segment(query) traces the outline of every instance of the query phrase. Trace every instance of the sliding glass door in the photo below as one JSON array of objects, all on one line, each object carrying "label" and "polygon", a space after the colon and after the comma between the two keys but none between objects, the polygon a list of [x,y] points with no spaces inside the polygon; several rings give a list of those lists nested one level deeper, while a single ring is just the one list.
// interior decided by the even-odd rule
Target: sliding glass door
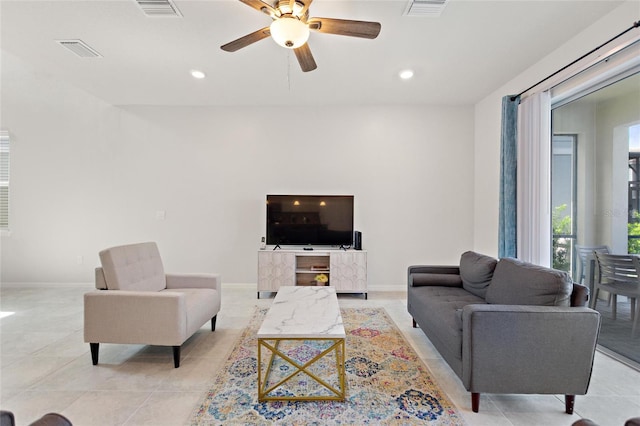
[{"label": "sliding glass door", "polygon": [[552,110],[553,147],[552,152],[552,204],[555,216],[553,233],[565,238],[575,238],[575,244],[586,245],[608,245],[614,253],[627,253],[631,247],[628,237],[630,233],[635,241],[640,233],[640,144],[638,137],[640,126],[640,73],[624,79]]},{"label": "sliding glass door", "polygon": [[[575,245],[595,246],[606,245],[613,254],[640,253],[640,74],[635,74],[552,109],[552,124],[551,195],[553,222],[552,226],[553,244],[551,248],[555,267],[572,273],[575,281],[580,281],[576,274],[576,257],[573,250]],[[598,302],[597,309],[602,313],[602,325],[599,344],[612,352],[640,365],[640,337],[633,338],[631,334],[631,303],[627,297],[617,297],[617,319],[613,318],[611,307],[607,302],[607,295],[601,293],[602,303]]]},{"label": "sliding glass door", "polygon": [[628,253],[633,254],[640,254],[640,124],[628,126],[629,161],[628,198],[628,224],[627,228],[628,232]]}]

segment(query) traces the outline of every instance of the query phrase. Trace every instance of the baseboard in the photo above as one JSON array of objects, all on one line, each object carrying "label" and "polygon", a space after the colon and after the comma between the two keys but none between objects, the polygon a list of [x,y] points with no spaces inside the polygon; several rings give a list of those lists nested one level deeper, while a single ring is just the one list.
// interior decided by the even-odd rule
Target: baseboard
[{"label": "baseboard", "polygon": [[4,282],[0,284],[0,288],[50,288],[63,287],[84,288],[91,289],[95,287],[94,283],[70,283],[66,282],[62,283],[44,282]]},{"label": "baseboard", "polygon": [[388,285],[370,285],[368,286],[368,290],[369,292],[373,291],[382,292],[395,292],[399,291],[402,292],[406,292],[407,288],[405,284],[395,285],[390,284]]},{"label": "baseboard", "polygon": [[222,284],[222,288],[232,288],[251,289],[256,290],[258,284],[254,283],[227,283],[223,282]]},{"label": "baseboard", "polygon": [[[51,288],[62,287],[85,288],[90,289],[94,288],[94,283],[64,283],[42,282],[4,282],[0,284],[0,288]],[[369,285],[367,291],[370,292],[398,292],[396,291],[406,292],[406,286],[403,284],[399,285]],[[257,289],[257,283],[228,283],[222,282],[222,288]]]},{"label": "baseboard", "polygon": [[[399,285],[371,285],[367,287],[367,292],[399,292],[406,292],[406,285],[401,284]],[[223,283],[223,288],[227,287],[240,288],[250,288],[256,290],[258,285],[255,283]]]}]

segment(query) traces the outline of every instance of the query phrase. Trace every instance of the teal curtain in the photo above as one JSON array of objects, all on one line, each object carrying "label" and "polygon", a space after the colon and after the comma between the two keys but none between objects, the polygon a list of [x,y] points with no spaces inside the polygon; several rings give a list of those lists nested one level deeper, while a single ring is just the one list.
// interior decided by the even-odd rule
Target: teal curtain
[{"label": "teal curtain", "polygon": [[508,257],[517,257],[517,128],[518,106],[520,102],[520,96],[509,95],[502,98],[502,110],[500,170],[499,217],[498,254],[499,258]]}]

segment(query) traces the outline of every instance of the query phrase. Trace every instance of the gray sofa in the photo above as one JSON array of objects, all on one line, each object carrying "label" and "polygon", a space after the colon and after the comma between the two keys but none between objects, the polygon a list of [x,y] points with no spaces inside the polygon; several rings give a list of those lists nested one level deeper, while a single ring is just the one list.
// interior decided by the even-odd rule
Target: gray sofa
[{"label": "gray sofa", "polygon": [[565,394],[566,413],[572,414],[576,395],[585,395],[589,385],[600,324],[600,316],[597,311],[587,308],[588,288],[573,282],[567,273],[508,258],[499,260],[473,252],[464,252],[458,266],[409,266],[408,271],[408,311],[412,315],[414,327],[419,326],[460,379],[467,390],[472,393],[472,411],[479,412],[480,393],[547,394]]}]

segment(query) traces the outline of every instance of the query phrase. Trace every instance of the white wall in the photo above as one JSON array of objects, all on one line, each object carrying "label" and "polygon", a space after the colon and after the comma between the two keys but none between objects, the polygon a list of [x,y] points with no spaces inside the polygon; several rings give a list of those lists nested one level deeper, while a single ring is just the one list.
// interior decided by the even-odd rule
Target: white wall
[{"label": "white wall", "polygon": [[501,100],[503,96],[516,94],[527,88],[575,60],[607,40],[630,27],[640,16],[640,3],[636,0],[629,0],[608,14],[534,65],[511,80],[475,105],[475,151],[474,180],[475,184],[474,209],[474,246],[475,250],[489,254],[497,255],[499,179]]},{"label": "white wall", "polygon": [[[157,241],[168,271],[218,271],[228,283],[256,283],[258,242],[264,233],[265,197],[267,193],[355,194],[355,227],[363,232],[363,245],[368,252],[370,286],[405,285],[406,266],[418,263],[456,263],[461,252],[473,246],[473,108],[467,107],[403,106],[274,108],[262,107],[113,107],[71,87],[51,81],[5,54],[2,61],[20,70],[8,85],[3,75],[2,126],[10,131],[13,142],[11,181],[11,235],[2,237],[2,282],[91,282],[98,250],[112,245],[147,240]],[[167,213],[164,221],[155,218],[159,211]]]}]

